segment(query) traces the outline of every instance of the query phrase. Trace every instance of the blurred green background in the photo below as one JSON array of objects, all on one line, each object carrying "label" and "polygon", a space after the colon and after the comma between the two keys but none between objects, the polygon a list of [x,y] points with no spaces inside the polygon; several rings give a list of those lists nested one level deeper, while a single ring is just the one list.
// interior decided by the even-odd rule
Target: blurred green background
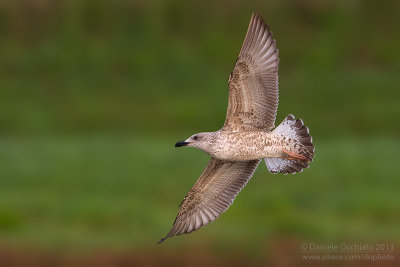
[{"label": "blurred green background", "polygon": [[[2,0],[0,7],[0,263],[35,264],[50,262],[59,265],[171,265],[205,264],[230,265],[296,262],[300,260],[298,243],[306,242],[386,242],[400,244],[400,173],[398,169],[400,142],[400,1],[346,1],[290,0],[248,1],[100,1]],[[209,158],[205,153],[192,149],[174,149],[174,143],[196,132],[218,130],[224,122],[228,94],[227,79],[237,57],[253,10],[260,12],[274,33],[280,53],[280,102],[277,119],[278,124],[290,113],[303,119],[311,131],[316,149],[315,161],[302,173],[291,176],[269,174],[263,162],[228,212],[215,222],[194,233],[169,239],[160,246],[155,243],[167,233],[178,211],[178,205],[201,173]]]}]

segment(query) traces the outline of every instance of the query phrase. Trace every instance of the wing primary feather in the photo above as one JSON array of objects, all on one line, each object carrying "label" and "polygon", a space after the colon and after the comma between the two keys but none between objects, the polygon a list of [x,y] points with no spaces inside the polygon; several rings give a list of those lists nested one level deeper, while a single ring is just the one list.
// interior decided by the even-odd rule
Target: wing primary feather
[{"label": "wing primary feather", "polygon": [[[257,129],[270,130],[275,127],[275,122],[276,114],[279,98],[278,83],[279,53],[274,39],[269,27],[258,13],[253,13],[243,44],[228,83],[229,87],[229,98],[226,118],[223,129],[234,131],[251,130]],[[269,77],[263,80],[262,77]]]},{"label": "wing primary feather", "polygon": [[227,210],[232,203],[238,193],[248,181],[261,160],[256,160],[244,162],[234,162],[224,161],[212,158],[203,172],[199,179],[184,199],[174,223],[169,232],[159,243],[163,242],[167,238],[185,233],[189,233],[195,231],[213,221],[217,219],[221,214]]}]

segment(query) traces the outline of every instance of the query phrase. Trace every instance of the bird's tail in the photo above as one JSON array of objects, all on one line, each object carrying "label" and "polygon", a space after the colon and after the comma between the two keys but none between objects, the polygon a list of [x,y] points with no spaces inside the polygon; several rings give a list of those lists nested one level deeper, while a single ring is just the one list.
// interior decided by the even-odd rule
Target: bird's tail
[{"label": "bird's tail", "polygon": [[264,158],[268,169],[271,173],[276,173],[280,172],[286,174],[300,172],[309,166],[308,163],[311,162],[314,156],[314,147],[312,143],[312,138],[307,127],[306,127],[301,119],[296,119],[293,115],[289,114],[281,124],[272,131],[272,133],[281,135],[287,139],[290,148],[291,147],[290,151],[283,150],[283,153],[287,156],[284,158]]}]

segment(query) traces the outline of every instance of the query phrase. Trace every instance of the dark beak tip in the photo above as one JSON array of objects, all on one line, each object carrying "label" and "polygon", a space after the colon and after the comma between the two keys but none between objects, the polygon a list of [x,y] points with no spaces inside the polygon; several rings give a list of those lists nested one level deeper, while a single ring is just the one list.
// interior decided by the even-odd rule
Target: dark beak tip
[{"label": "dark beak tip", "polygon": [[179,147],[186,146],[188,143],[184,141],[178,141],[175,145],[175,147]]}]

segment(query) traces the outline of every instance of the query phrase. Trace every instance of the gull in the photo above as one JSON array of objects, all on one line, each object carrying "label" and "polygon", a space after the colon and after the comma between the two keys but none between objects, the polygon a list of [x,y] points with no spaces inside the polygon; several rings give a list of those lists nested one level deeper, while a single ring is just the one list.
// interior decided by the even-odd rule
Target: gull
[{"label": "gull", "polygon": [[169,232],[159,243],[173,236],[190,233],[212,222],[230,207],[236,196],[247,183],[263,158],[270,173],[294,174],[308,167],[314,156],[314,148],[311,135],[301,119],[297,119],[291,114],[286,117],[280,125],[275,128],[275,121],[278,104],[278,67],[279,61],[276,43],[268,26],[259,14],[253,12],[243,44],[233,70],[228,78],[229,92],[229,99],[225,123],[219,131],[197,133],[184,140],[176,143],[174,147],[181,147],[185,146],[198,148],[210,155],[211,159],[195,184],[182,201],[178,214]]}]

